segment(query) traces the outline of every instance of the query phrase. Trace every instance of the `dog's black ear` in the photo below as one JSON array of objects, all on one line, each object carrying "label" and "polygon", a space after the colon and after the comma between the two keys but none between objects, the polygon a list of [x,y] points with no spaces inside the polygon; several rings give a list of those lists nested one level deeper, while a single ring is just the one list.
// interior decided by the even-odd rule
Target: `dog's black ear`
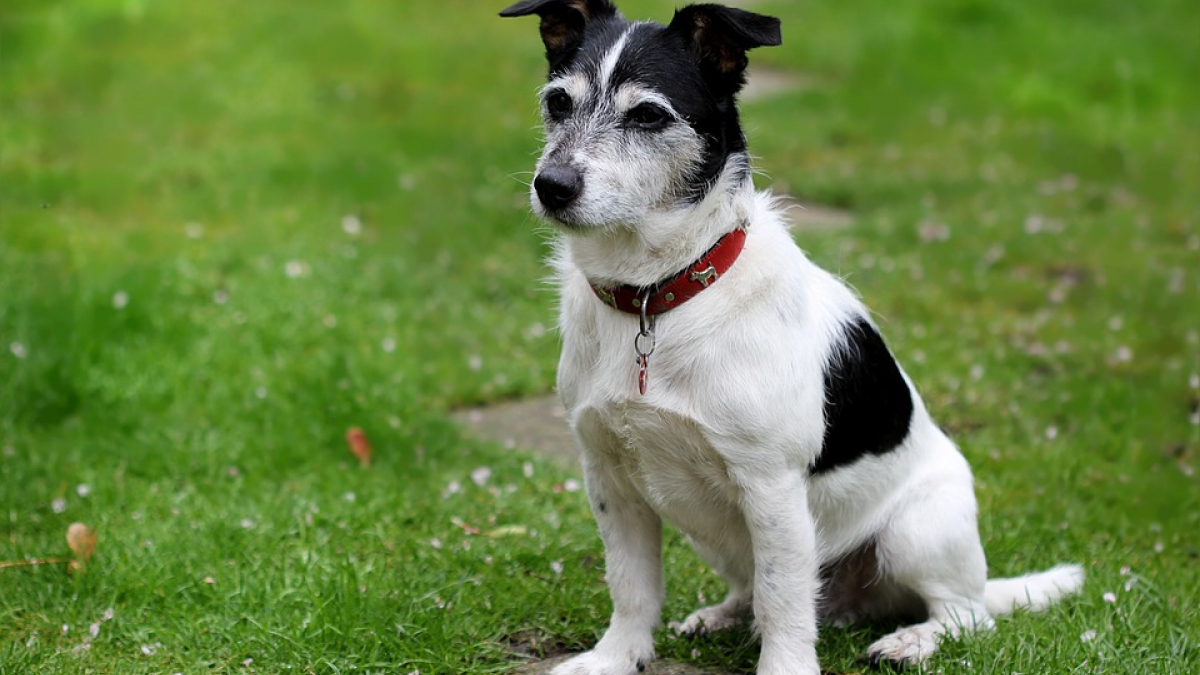
[{"label": "dog's black ear", "polygon": [[577,52],[583,39],[585,28],[589,22],[616,15],[617,10],[610,0],[523,0],[500,12],[500,17],[516,17],[536,14],[541,18],[540,29],[542,39],[546,49],[546,55],[552,73],[567,65]]},{"label": "dog's black ear", "polygon": [[667,29],[683,36],[705,75],[718,93],[735,94],[745,83],[744,73],[748,62],[746,51],[761,46],[775,46],[781,44],[780,22],[777,18],[714,4],[688,5],[677,12]]}]

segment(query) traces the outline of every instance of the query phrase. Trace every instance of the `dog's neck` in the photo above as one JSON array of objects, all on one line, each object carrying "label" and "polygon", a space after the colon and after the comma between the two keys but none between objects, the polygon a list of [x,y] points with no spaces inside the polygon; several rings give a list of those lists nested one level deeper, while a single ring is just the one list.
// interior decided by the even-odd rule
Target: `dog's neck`
[{"label": "dog's neck", "polygon": [[725,234],[750,223],[754,201],[754,189],[744,162],[729,161],[718,179],[703,199],[696,203],[656,213],[636,225],[613,227],[600,232],[562,236],[559,260],[577,267],[591,283],[603,286],[650,286],[682,270],[697,260]]}]

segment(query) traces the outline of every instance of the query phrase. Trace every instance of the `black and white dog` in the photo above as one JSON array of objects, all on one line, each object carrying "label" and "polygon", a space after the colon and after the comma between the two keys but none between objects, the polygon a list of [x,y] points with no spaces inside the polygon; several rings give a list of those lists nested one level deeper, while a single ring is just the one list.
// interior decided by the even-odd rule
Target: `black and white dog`
[{"label": "black and white dog", "polygon": [[541,94],[546,136],[533,187],[532,208],[562,231],[555,263],[561,291],[562,352],[557,385],[582,454],[588,496],[603,539],[613,610],[610,626],[595,648],[557,667],[555,675],[627,675],[643,670],[654,654],[653,636],[664,597],[660,544],[663,519],[677,526],[730,586],[724,602],[697,610],[673,628],[686,635],[719,630],[751,618],[762,639],[759,675],[818,674],[817,622],[894,615],[921,617],[868,647],[873,660],[919,663],[935,652],[940,636],[992,628],[992,617],[1019,608],[1041,609],[1082,586],[1083,571],[1071,564],[1019,578],[988,581],[970,469],[952,441],[932,422],[916,390],[889,352],[861,302],[844,284],[809,261],[791,238],[780,209],[769,194],[755,193],[734,97],[745,82],[748,49],[781,43],[778,19],[717,5],[691,5],[678,11],[669,25],[625,21],[609,0],[525,0],[501,12],[504,17],[538,14],[550,77]]}]

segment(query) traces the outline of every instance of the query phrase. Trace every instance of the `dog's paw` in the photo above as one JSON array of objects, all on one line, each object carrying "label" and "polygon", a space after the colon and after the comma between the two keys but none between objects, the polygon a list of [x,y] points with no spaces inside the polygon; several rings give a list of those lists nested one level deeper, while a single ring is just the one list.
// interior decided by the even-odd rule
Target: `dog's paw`
[{"label": "dog's paw", "polygon": [[671,622],[668,627],[680,636],[700,636],[729,629],[744,624],[747,618],[745,612],[739,607],[732,607],[725,603],[702,608],[693,612],[681,622]]},{"label": "dog's paw", "polygon": [[549,675],[633,675],[644,672],[649,663],[653,658],[653,654],[639,658],[632,655],[624,657],[616,657],[606,656],[595,651],[590,651],[579,655],[557,666],[551,671]]},{"label": "dog's paw", "polygon": [[889,662],[901,667],[921,664],[938,650],[939,631],[932,625],[927,623],[909,626],[898,630],[881,638],[868,648],[866,657],[873,665],[878,666],[884,662]]}]

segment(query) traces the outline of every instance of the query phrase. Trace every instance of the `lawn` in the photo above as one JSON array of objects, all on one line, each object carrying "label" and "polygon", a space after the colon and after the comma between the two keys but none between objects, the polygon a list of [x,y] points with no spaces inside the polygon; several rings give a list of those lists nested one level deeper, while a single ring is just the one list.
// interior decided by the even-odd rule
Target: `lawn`
[{"label": "lawn", "polygon": [[[93,558],[73,574],[62,563],[0,567],[0,673],[494,673],[514,667],[513,646],[543,654],[587,648],[607,624],[601,546],[574,474],[548,461],[466,436],[449,414],[462,406],[550,391],[557,353],[552,290],[543,282],[549,231],[527,214],[526,186],[538,143],[534,95],[545,71],[534,22],[496,19],[505,2],[150,2],[143,0],[5,0],[0,14],[0,562],[69,557],[67,526],[82,521],[98,535]],[[755,63],[792,75],[796,89],[746,104],[744,118],[763,186],[851,212],[851,226],[797,228],[796,237],[817,262],[847,278],[875,310],[888,341],[976,469],[983,535],[994,575],[1012,574],[1072,559],[1089,571],[1085,593],[1043,614],[1006,617],[994,633],[948,644],[932,667],[938,673],[1200,673],[1200,91],[1200,7],[1194,0],[1009,2],[973,0],[741,3],[784,18],[784,46],[753,53]],[[724,588],[672,531],[667,544],[668,618],[679,618]],[[758,647],[746,632],[687,642],[662,634],[660,656],[751,673]],[[821,661],[833,673],[863,672],[857,655],[888,626],[862,625],[822,632]],[[359,467],[343,436],[361,426],[375,449],[371,468]],[[622,2],[628,17],[667,19],[675,2]]]}]

